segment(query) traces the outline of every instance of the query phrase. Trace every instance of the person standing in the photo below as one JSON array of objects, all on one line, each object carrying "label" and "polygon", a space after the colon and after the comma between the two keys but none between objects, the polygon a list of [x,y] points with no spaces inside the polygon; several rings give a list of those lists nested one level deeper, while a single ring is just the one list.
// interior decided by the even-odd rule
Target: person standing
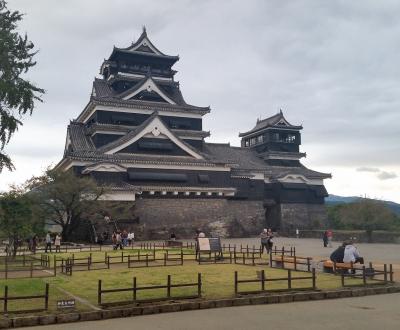
[{"label": "person standing", "polygon": [[324,231],[323,236],[323,243],[324,247],[327,247],[328,245],[328,238],[327,231]]},{"label": "person standing", "polygon": [[333,233],[331,229],[328,229],[327,232],[328,247],[330,247],[331,249],[332,245]]},{"label": "person standing", "polygon": [[45,253],[49,252],[48,251],[48,249],[51,254],[51,245],[52,241],[51,237],[50,232],[47,232],[47,234],[45,240],[46,245],[45,246]]},{"label": "person standing", "polygon": [[121,234],[122,233],[118,232],[116,234],[116,249],[117,251],[118,247],[122,250],[123,249],[122,238]]},{"label": "person standing", "polygon": [[271,228],[269,228],[267,232],[268,239],[267,240],[268,243],[267,244],[268,248],[267,253],[270,253],[272,251],[273,243],[273,233]]},{"label": "person standing", "polygon": [[56,253],[59,252],[61,253],[61,237],[57,232],[57,236],[56,234],[54,245],[55,245],[55,251]]},{"label": "person standing", "polygon": [[268,255],[269,252],[268,243],[268,230],[265,228],[264,228],[260,235],[261,243],[262,252],[264,252],[264,247]]}]

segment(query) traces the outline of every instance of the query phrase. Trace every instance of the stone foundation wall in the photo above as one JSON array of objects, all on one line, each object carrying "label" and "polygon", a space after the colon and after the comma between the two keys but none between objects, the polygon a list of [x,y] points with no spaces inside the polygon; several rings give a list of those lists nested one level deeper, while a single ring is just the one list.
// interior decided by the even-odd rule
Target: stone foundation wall
[{"label": "stone foundation wall", "polygon": [[327,220],[327,215],[326,208],[324,204],[313,204],[291,203],[281,204],[281,226],[280,231],[283,233],[293,233],[297,228],[301,230],[312,229],[317,229],[322,227],[326,224]]},{"label": "stone foundation wall", "polygon": [[265,220],[265,212],[262,201],[234,201],[222,199],[140,199],[136,200],[135,215],[139,218],[139,223],[132,228],[138,235],[142,239],[164,239],[168,238],[170,233],[174,232],[178,238],[189,238],[194,237],[196,228],[203,230],[207,235],[225,237],[243,237],[259,234],[264,226]]}]

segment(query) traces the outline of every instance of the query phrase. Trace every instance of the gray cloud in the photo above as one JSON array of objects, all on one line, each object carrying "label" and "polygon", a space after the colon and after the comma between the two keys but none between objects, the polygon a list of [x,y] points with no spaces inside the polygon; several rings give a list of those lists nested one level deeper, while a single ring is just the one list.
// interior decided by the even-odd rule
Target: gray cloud
[{"label": "gray cloud", "polygon": [[396,173],[392,172],[381,171],[377,176],[378,179],[383,180],[394,179],[398,177]]}]

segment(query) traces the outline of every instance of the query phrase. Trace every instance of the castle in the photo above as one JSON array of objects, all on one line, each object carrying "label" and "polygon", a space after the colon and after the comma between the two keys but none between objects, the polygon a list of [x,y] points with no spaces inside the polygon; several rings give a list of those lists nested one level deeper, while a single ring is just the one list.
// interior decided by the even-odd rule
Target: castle
[{"label": "castle", "polygon": [[325,221],[326,215],[323,199],[328,195],[322,181],[331,175],[310,170],[301,164],[300,159],[306,155],[300,151],[302,126],[290,124],[281,111],[266,119],[258,120],[253,128],[241,134],[241,147],[236,147],[229,144],[211,143],[204,141],[211,133],[203,129],[202,117],[210,112],[210,108],[187,104],[182,95],[179,83],[174,78],[176,71],[171,68],[180,58],[164,54],[154,46],[144,29],[139,39],[126,48],[114,47],[109,58],[102,63],[100,70],[102,78],[94,80],[89,102],[76,119],[68,125],[64,156],[56,167],[62,170],[72,169],[77,175],[91,176],[100,184],[107,184],[112,190],[107,198],[114,201],[135,202],[134,221],[124,223],[145,238],[165,238],[171,230],[179,237],[192,237],[195,229],[200,228],[211,235],[233,237],[258,234],[266,226],[283,232],[311,228]]}]

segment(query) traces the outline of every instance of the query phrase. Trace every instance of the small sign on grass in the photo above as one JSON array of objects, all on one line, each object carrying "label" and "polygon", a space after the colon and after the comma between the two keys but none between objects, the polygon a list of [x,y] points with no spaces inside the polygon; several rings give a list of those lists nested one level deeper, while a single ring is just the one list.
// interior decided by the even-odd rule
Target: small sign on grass
[{"label": "small sign on grass", "polygon": [[69,299],[67,300],[58,300],[57,303],[57,309],[66,309],[75,308],[75,299]]}]

